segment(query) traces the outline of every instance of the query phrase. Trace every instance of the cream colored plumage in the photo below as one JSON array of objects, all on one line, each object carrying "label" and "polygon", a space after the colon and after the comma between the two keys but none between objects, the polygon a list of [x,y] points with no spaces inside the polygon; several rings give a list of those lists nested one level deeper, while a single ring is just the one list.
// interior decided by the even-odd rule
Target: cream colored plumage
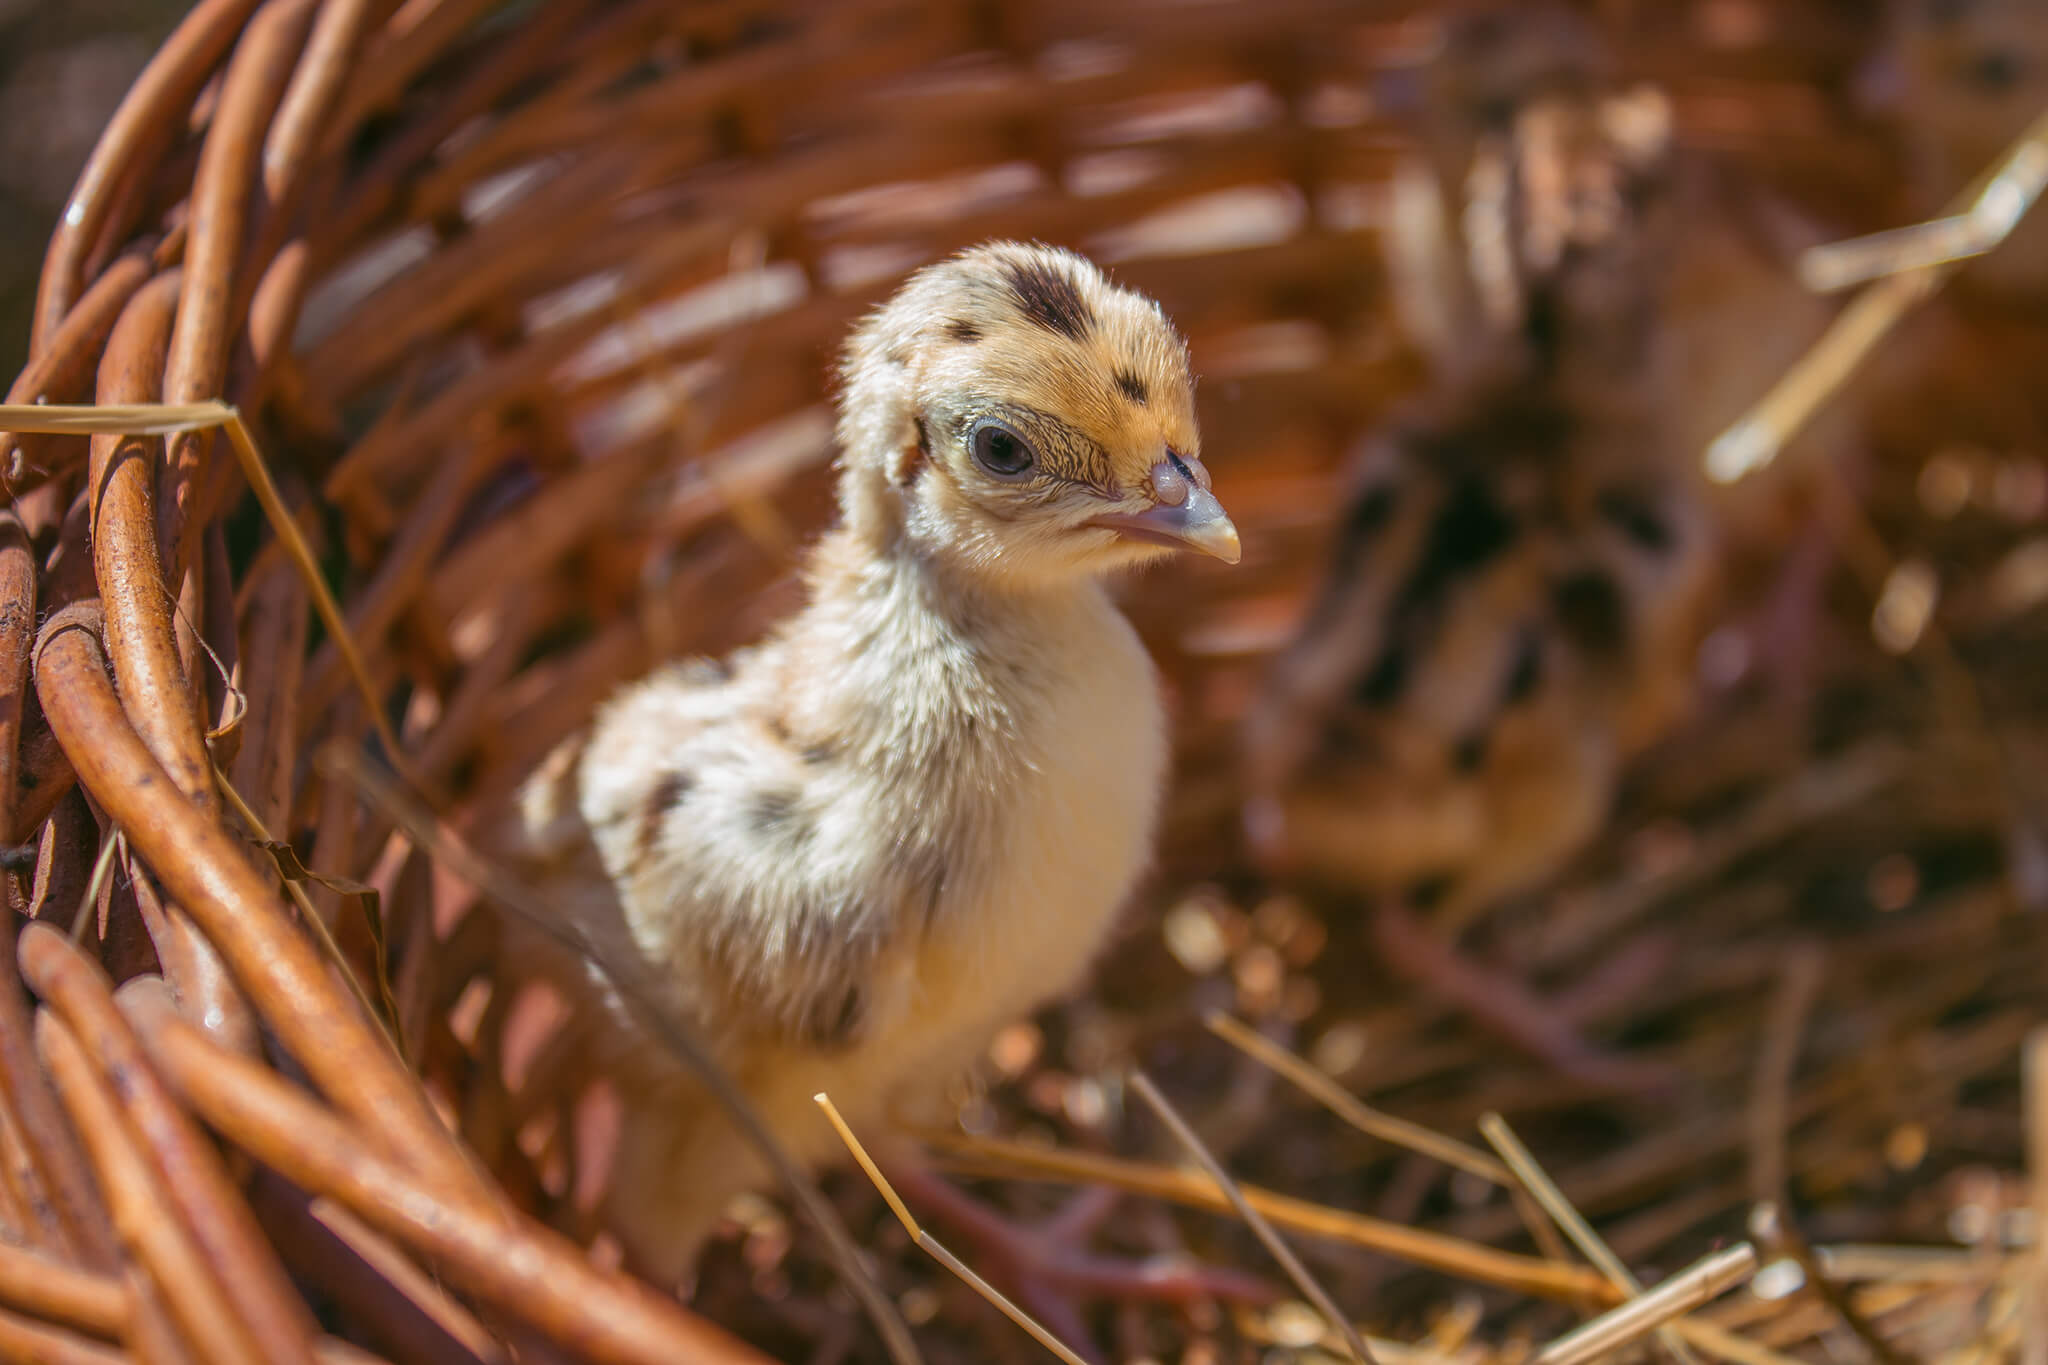
[{"label": "cream colored plumage", "polygon": [[[840,425],[842,522],[811,553],[807,604],[764,642],[727,661],[671,667],[623,691],[530,779],[499,844],[539,893],[615,960],[635,963],[697,1029],[796,1156],[819,1161],[838,1150],[810,1097],[828,1089],[858,1126],[875,1129],[890,1109],[919,1104],[970,1061],[997,1027],[1079,982],[1147,859],[1168,753],[1153,666],[1100,579],[1184,544],[1235,560],[1238,542],[1202,471],[1185,349],[1160,310],[1068,252],[999,242],[920,272],[856,331],[846,354]],[[755,1155],[699,1084],[613,1006],[596,1061],[617,1076],[628,1110],[604,1212],[639,1268],[659,1278],[682,1274],[727,1198],[764,1174]]]}]

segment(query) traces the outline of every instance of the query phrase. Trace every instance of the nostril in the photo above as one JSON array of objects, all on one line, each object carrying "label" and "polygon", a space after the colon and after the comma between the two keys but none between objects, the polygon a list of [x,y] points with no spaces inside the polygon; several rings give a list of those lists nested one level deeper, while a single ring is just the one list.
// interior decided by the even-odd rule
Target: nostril
[{"label": "nostril", "polygon": [[1151,473],[1152,490],[1156,498],[1161,505],[1178,506],[1184,505],[1188,499],[1194,481],[1183,464],[1175,457],[1170,457],[1169,461],[1155,465]]},{"label": "nostril", "polygon": [[1168,459],[1179,472],[1203,490],[1209,490],[1211,486],[1211,478],[1206,468],[1197,457],[1182,455],[1169,447],[1167,451]]}]

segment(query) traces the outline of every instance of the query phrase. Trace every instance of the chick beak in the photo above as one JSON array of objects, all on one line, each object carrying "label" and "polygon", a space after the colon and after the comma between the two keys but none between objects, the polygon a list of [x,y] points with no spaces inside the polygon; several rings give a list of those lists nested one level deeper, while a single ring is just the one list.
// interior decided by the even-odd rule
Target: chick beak
[{"label": "chick beak", "polygon": [[1156,504],[1140,512],[1111,512],[1095,517],[1087,524],[1115,531],[1128,538],[1178,549],[1194,549],[1235,565],[1241,557],[1241,544],[1236,528],[1209,487],[1209,479],[1200,462],[1171,453],[1151,469],[1149,480]]}]

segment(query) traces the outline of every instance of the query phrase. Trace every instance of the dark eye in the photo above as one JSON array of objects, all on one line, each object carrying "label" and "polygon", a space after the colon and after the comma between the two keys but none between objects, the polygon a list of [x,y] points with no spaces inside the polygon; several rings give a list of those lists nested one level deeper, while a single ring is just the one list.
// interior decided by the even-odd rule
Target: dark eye
[{"label": "dark eye", "polygon": [[975,459],[986,471],[1001,477],[1016,477],[1030,471],[1038,458],[1029,443],[1009,427],[993,419],[984,419],[975,426],[970,435],[970,441]]}]

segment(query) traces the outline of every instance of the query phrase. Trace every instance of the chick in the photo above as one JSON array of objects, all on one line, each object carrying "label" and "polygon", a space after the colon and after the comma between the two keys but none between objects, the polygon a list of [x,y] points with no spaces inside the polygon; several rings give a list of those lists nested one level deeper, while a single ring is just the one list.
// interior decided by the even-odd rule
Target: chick
[{"label": "chick", "polygon": [[1441,901],[1445,929],[1550,875],[1601,826],[1624,760],[1667,727],[1685,701],[1708,529],[1698,506],[1635,458],[1658,437],[1655,420],[1639,412],[1587,414],[1533,386],[1496,389],[1469,411],[1422,408],[1369,444],[1333,561],[1306,622],[1247,719],[1248,822],[1256,845],[1281,864],[1363,890]]},{"label": "chick", "polygon": [[1688,698],[1695,633],[1711,576],[1711,521],[1690,465],[1672,438],[1667,368],[1656,345],[1664,266],[1668,109],[1654,89],[1617,90],[1600,78],[1573,25],[1557,20],[1531,34],[1521,17],[1489,13],[1452,31],[1439,83],[1451,108],[1428,139],[1432,169],[1411,168],[1398,190],[1392,273],[1407,280],[1406,320],[1435,363],[1433,388],[1365,442],[1332,560],[1306,621],[1246,719],[1247,833],[1268,862],[1369,892],[1438,902],[1446,930],[1554,872],[1602,823],[1624,759],[1674,721]]},{"label": "chick", "polygon": [[[920,271],[856,330],[844,355],[839,425],[841,522],[809,554],[806,604],[762,642],[723,661],[674,666],[625,689],[530,778],[499,841],[518,871],[610,961],[630,963],[700,1035],[796,1157],[816,1163],[840,1150],[811,1099],[826,1090],[860,1128],[922,1111],[1004,1024],[1078,983],[1147,860],[1169,755],[1154,667],[1102,582],[1179,548],[1237,561],[1240,541],[1202,466],[1186,348],[1159,307],[1065,250],[996,242]],[[703,1087],[609,1001],[597,1065],[616,1079],[627,1110],[601,1211],[637,1270],[670,1284],[685,1273],[725,1203],[766,1171]]]}]

